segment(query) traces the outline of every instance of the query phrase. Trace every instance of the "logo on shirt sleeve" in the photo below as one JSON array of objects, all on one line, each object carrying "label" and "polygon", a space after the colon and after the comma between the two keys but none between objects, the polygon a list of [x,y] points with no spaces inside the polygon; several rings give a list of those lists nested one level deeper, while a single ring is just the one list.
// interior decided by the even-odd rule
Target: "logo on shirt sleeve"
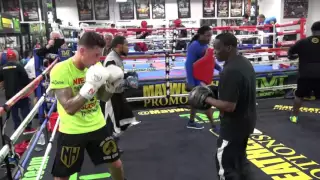
[{"label": "logo on shirt sleeve", "polygon": [[57,80],[53,80],[50,82],[54,85],[61,85],[65,83],[62,81]]},{"label": "logo on shirt sleeve", "polygon": [[317,44],[319,43],[319,39],[315,37],[314,37],[311,39],[312,43]]}]

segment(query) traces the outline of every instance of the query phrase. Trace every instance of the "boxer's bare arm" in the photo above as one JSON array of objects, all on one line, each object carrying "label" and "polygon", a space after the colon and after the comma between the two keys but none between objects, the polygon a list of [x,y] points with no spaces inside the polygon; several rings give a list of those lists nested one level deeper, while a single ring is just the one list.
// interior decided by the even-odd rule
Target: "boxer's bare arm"
[{"label": "boxer's bare arm", "polygon": [[72,89],[68,87],[68,88],[59,89],[55,89],[54,92],[58,100],[65,110],[69,115],[73,115],[82,108],[87,101],[87,99],[86,99],[79,94],[75,96],[73,96]]}]

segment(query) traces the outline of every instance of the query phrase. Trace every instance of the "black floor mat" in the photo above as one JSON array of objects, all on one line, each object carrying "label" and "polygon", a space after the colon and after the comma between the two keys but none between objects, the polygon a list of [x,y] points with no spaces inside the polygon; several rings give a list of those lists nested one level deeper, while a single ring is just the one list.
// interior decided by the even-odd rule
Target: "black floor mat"
[{"label": "black floor mat", "polygon": [[[171,108],[168,110],[152,110],[136,111],[137,119],[143,122],[138,125],[133,127],[124,133],[120,140],[120,146],[125,151],[122,157],[126,176],[130,180],[211,180],[218,179],[214,162],[217,137],[209,131],[209,125],[204,117],[198,116],[198,120],[204,119],[205,129],[201,130],[195,130],[187,129],[186,125],[188,118],[188,110]],[[308,108],[303,109],[304,113],[301,113],[298,124],[292,124],[288,119],[290,114],[288,110],[292,104],[292,100],[264,100],[259,102],[258,109],[259,118],[256,127],[262,134],[253,135],[250,139],[250,143],[247,151],[248,157],[251,162],[252,173],[255,180],[284,179],[296,179],[300,180],[317,179],[316,176],[320,177],[320,147],[318,137],[320,137],[320,122],[318,109],[310,109],[319,107],[319,103],[315,102],[307,102],[303,105]],[[72,177],[71,180],[82,179],[110,179],[106,165],[94,167],[86,155],[84,164],[82,168],[82,172]],[[42,179],[52,179],[50,172],[52,165],[55,152],[55,144]],[[37,166],[33,164],[33,168],[29,165],[25,175],[31,178],[32,174],[36,174]],[[34,152],[33,157],[35,159],[42,156],[43,152]]]}]

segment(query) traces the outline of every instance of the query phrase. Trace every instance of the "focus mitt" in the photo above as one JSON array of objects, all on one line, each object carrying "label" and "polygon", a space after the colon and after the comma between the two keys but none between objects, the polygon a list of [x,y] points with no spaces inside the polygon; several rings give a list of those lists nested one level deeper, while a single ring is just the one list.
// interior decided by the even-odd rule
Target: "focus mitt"
[{"label": "focus mitt", "polygon": [[211,105],[207,104],[205,101],[207,97],[214,97],[214,95],[210,88],[206,86],[198,86],[194,88],[193,88],[191,92],[189,94],[189,104],[193,107],[197,109],[203,110],[207,110],[207,109],[211,108]]},{"label": "focus mitt", "polygon": [[188,84],[187,82],[185,89],[187,92],[191,92],[192,90],[195,86],[191,84]]},{"label": "focus mitt", "polygon": [[138,77],[134,76],[128,76],[126,79],[127,84],[126,82],[127,87],[132,88],[133,88],[137,89],[139,85],[139,82]]},{"label": "focus mitt", "polygon": [[212,48],[208,48],[204,56],[193,64],[193,74],[194,78],[203,82],[208,85],[209,84],[211,83],[213,78],[214,72],[215,63],[214,56],[214,51]]},{"label": "focus mitt", "polygon": [[137,77],[138,77],[138,76],[137,72],[129,72],[125,73],[125,79],[130,76]]},{"label": "focus mitt", "polygon": [[138,74],[135,72],[128,72],[125,74],[126,86],[129,88],[133,88],[137,89],[139,85],[139,81]]}]

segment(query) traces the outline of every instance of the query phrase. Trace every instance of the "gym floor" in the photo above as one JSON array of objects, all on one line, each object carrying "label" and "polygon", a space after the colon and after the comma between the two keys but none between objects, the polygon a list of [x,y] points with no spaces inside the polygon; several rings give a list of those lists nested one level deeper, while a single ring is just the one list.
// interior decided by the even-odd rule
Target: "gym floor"
[{"label": "gym floor", "polygon": [[[216,144],[217,136],[210,131],[210,124],[200,111],[197,117],[197,121],[205,123],[205,129],[201,130],[194,130],[186,128],[189,110],[185,108],[172,108],[166,108],[135,111],[137,119],[143,122],[138,125],[134,126],[124,133],[120,141],[120,146],[125,151],[122,157],[124,164],[126,176],[130,180],[202,180],[217,179],[214,160],[216,148]],[[260,100],[258,107],[258,119],[255,132],[250,138],[247,150],[248,158],[251,163],[252,173],[255,180],[282,179],[297,179],[301,180],[314,179],[319,179],[320,175],[320,145],[318,142],[320,135],[320,121],[318,117],[320,103],[315,101],[309,101],[304,104],[298,124],[292,124],[288,119],[292,102],[292,100],[280,99],[278,100]],[[82,179],[111,179],[106,166],[94,167],[87,155],[81,173],[73,175],[70,180]],[[41,162],[44,151],[38,152],[34,151],[28,165],[25,169],[25,178],[31,179],[35,178]],[[54,143],[42,180],[52,179],[51,172],[56,144]],[[12,127],[12,122],[9,121],[8,129]],[[214,116],[219,114],[215,111]]]}]

